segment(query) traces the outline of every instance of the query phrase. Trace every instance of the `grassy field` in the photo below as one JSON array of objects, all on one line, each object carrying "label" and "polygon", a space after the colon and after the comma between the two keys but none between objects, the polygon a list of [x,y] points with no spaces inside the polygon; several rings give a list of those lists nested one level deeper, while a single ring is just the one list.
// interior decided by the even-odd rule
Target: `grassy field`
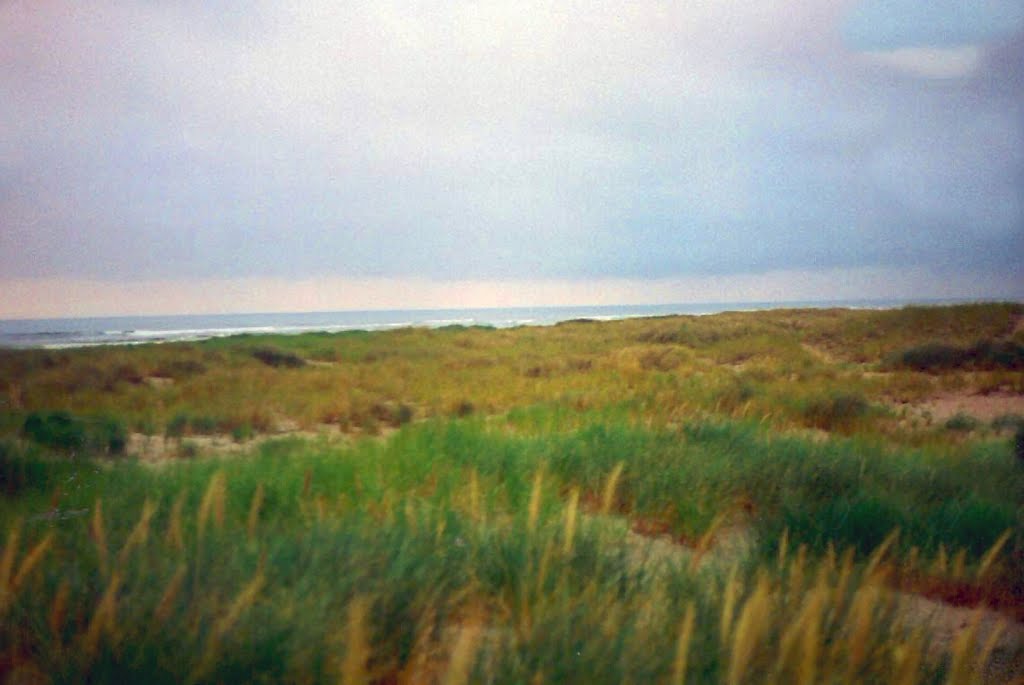
[{"label": "grassy field", "polygon": [[673,683],[1011,682],[1024,675],[1024,309],[1016,303],[878,311],[794,310],[563,324],[545,328],[453,328],[229,338],[185,344],[0,352],[0,678],[14,682]]}]

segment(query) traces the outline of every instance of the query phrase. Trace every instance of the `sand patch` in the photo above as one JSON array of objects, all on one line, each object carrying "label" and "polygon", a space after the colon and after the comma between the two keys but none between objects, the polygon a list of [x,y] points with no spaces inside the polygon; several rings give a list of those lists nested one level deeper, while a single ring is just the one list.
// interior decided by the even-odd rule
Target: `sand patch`
[{"label": "sand patch", "polygon": [[1024,416],[1024,395],[1005,393],[994,393],[983,395],[953,394],[941,395],[912,406],[918,413],[927,413],[934,421],[943,422],[958,414],[965,414],[984,422],[989,422],[1001,416],[1012,415]]},{"label": "sand patch", "polygon": [[914,594],[896,593],[896,621],[910,630],[921,628],[928,637],[928,659],[935,662],[949,654],[958,635],[976,625],[975,651],[980,651],[994,635],[995,641],[989,660],[981,672],[981,683],[1008,683],[1024,676],[1024,625],[993,610],[982,608],[962,608]]}]

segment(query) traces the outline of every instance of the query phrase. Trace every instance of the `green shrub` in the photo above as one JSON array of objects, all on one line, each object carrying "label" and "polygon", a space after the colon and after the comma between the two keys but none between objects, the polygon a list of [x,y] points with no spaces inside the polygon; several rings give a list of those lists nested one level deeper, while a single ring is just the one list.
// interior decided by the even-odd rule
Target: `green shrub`
[{"label": "green shrub", "polygon": [[947,344],[931,343],[907,349],[889,356],[885,365],[891,368],[904,368],[916,371],[936,371],[960,369],[989,370],[1017,370],[1024,369],[1024,346],[1012,341],[1000,341],[982,340],[967,348],[962,348]]},{"label": "green shrub", "polygon": [[189,429],[190,423],[190,418],[187,413],[179,412],[173,416],[166,426],[165,433],[167,437],[175,438],[179,438],[186,434]]},{"label": "green shrub", "polygon": [[1014,430],[1024,425],[1024,416],[1016,414],[1003,414],[992,420],[990,426],[994,431],[999,432],[1006,430]]},{"label": "green shrub", "polygon": [[297,368],[305,366],[305,360],[293,353],[270,347],[259,347],[251,351],[251,355],[262,363],[275,368]]},{"label": "green shrub", "polygon": [[185,459],[192,459],[199,456],[200,450],[197,443],[187,440],[183,440],[178,447],[178,457]]},{"label": "green shrub", "polygon": [[109,417],[99,417],[85,418],[76,416],[66,411],[55,411],[51,412],[32,412],[27,416],[22,429],[22,434],[28,439],[38,444],[54,449],[70,452],[80,451],[113,454],[122,454],[127,444],[127,432],[121,420]]},{"label": "green shrub", "polygon": [[0,444],[0,494],[11,496],[17,496],[28,488],[45,488],[46,474],[45,469],[39,461],[27,458],[14,442],[3,440]]},{"label": "green shrub", "polygon": [[466,417],[470,415],[475,411],[475,407],[473,403],[467,400],[463,400],[458,402],[453,409],[453,414],[458,417]]},{"label": "green shrub", "polygon": [[235,442],[244,442],[252,438],[253,434],[253,429],[251,423],[245,422],[236,426],[232,430],[232,437]]},{"label": "green shrub", "polygon": [[959,432],[970,432],[977,429],[981,423],[976,418],[962,412],[959,412],[947,420],[944,425],[946,429]]},{"label": "green shrub", "polygon": [[26,417],[22,430],[23,435],[30,440],[44,446],[56,449],[70,451],[83,449],[86,444],[86,427],[84,421],[65,411],[56,411],[52,412],[32,412]]}]

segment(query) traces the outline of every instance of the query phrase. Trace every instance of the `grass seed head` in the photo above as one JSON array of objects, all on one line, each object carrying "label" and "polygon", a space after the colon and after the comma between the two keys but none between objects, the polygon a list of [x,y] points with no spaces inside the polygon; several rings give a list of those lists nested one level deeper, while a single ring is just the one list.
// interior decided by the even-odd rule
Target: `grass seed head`
[{"label": "grass seed head", "polygon": [[606,481],[602,496],[601,508],[600,513],[606,516],[611,510],[619,480],[623,471],[625,464],[623,461],[619,461],[615,466]]},{"label": "grass seed head", "polygon": [[676,652],[673,664],[671,681],[672,685],[684,685],[690,647],[695,621],[695,609],[694,604],[691,600],[687,605],[680,626],[679,636],[677,641]]},{"label": "grass seed head", "polygon": [[989,572],[997,560],[1003,548],[1009,540],[1013,533],[1013,529],[1007,529],[993,544],[982,557],[979,563],[977,574],[977,579],[981,581],[985,580]]},{"label": "grass seed head", "polygon": [[771,613],[770,588],[767,578],[761,577],[753,592],[744,605],[737,620],[735,634],[733,638],[728,673],[728,684],[733,685],[740,685],[765,634]]},{"label": "grass seed head", "polygon": [[258,483],[251,500],[247,520],[247,536],[250,541],[255,538],[260,513],[264,497],[264,487],[263,483]]},{"label": "grass seed head", "polygon": [[528,511],[527,530],[531,533],[535,531],[538,522],[541,502],[543,483],[543,468],[538,468],[534,476],[528,507]]},{"label": "grass seed head", "polygon": [[563,553],[567,555],[572,552],[577,522],[579,491],[578,487],[574,487],[570,493],[569,502],[566,509],[564,529],[563,546]]},{"label": "grass seed head", "polygon": [[55,535],[51,532],[35,545],[23,559],[10,585],[10,590],[12,594],[16,593],[25,580],[35,567],[40,562],[52,543]]},{"label": "grass seed head", "polygon": [[100,571],[104,578],[108,576],[109,563],[108,560],[109,555],[102,510],[102,503],[101,499],[97,499],[95,504],[91,521],[90,533],[96,548]]}]

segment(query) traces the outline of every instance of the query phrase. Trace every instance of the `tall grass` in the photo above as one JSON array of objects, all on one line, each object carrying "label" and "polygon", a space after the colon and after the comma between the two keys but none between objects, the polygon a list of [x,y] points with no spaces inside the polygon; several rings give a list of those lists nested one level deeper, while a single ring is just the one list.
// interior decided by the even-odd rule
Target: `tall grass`
[{"label": "tall grass", "polygon": [[[698,423],[674,430],[604,424],[546,438],[519,436],[477,420],[409,425],[388,441],[337,447],[294,440],[267,443],[248,459],[170,464],[154,469],[127,462],[100,469],[78,463],[82,489],[66,495],[62,506],[91,513],[69,518],[31,517],[41,498],[27,494],[14,502],[27,516],[11,530],[0,559],[7,607],[0,632],[12,655],[10,669],[47,673],[54,682],[149,680],[158,682],[263,680],[398,679],[425,673],[443,681],[644,682],[820,682],[934,678],[944,668],[912,640],[900,661],[888,658],[889,650],[909,639],[894,619],[890,569],[914,546],[925,556],[963,548],[961,576],[1007,581],[1021,545],[1021,524],[1013,518],[991,534],[984,550],[964,543],[969,530],[931,528],[929,513],[951,502],[989,502],[996,510],[1019,495],[1020,482],[1007,479],[1013,455],[981,450],[958,472],[951,454],[889,450],[846,440],[823,443],[775,438],[746,423]],[[734,510],[733,525],[745,525],[763,544],[727,564],[691,563],[687,547],[665,558],[639,553],[645,543],[614,519],[645,520],[675,505],[669,529],[686,538],[723,526],[677,504],[696,497],[712,512],[729,511],[741,493],[753,506]],[[898,538],[886,514],[860,521],[879,543],[869,548],[848,532],[790,525],[828,510],[828,491],[841,475],[847,498],[888,498],[902,525]],[[928,504],[938,472],[948,472],[943,504]],[[42,467],[59,472],[68,465],[47,460]]]}]

